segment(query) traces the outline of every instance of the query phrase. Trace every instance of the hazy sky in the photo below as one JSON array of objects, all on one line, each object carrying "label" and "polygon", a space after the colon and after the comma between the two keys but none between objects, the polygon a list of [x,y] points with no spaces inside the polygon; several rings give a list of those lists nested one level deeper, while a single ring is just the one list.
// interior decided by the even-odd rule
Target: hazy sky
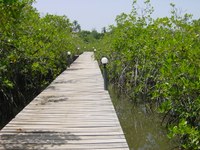
[{"label": "hazy sky", "polygon": [[[131,11],[132,7],[132,0],[36,0],[37,2],[32,6],[36,7],[39,12],[43,15],[47,13],[61,15],[66,15],[71,21],[76,20],[78,21],[81,26],[82,30],[89,30],[96,29],[99,31],[101,31],[103,27],[107,27],[115,23],[115,19],[117,15],[121,14],[123,12],[128,13]],[[155,11],[153,15],[154,18],[159,17],[169,16],[170,12],[170,5],[168,5],[172,2],[176,4],[176,7],[185,13],[189,13],[193,14],[193,18],[196,19],[200,18],[200,0],[151,0],[151,4],[155,9]],[[143,0],[138,0],[139,5],[137,6],[142,8],[142,4]]]}]

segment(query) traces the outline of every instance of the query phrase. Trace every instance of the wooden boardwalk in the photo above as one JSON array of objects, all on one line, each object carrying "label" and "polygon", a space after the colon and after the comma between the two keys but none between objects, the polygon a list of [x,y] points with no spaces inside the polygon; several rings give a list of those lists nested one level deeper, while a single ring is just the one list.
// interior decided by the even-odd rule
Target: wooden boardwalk
[{"label": "wooden boardwalk", "polygon": [[26,107],[8,124],[0,131],[0,150],[17,150],[15,149],[24,150],[32,149],[37,150],[42,149],[46,150],[50,149],[55,150],[87,150],[91,149],[93,150],[97,149],[114,150],[127,150],[129,149],[112,103],[108,92],[103,90],[103,79],[100,70],[96,61],[94,61],[92,57],[93,53],[89,52],[85,52],[72,64],[70,68],[65,71],[60,75],[40,94]]}]

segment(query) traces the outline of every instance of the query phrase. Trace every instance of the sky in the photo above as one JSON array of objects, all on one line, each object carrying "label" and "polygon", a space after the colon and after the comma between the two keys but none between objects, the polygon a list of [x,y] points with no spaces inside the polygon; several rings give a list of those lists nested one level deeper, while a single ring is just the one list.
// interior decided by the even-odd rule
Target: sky
[{"label": "sky", "polygon": [[[115,20],[116,16],[124,12],[126,13],[130,13],[132,9],[132,4],[133,0],[38,0],[32,5],[39,11],[42,16],[46,14],[46,13],[60,15],[66,15],[72,23],[76,19],[80,25],[82,30],[91,30],[95,29],[101,33],[103,27],[107,27],[111,25],[115,24]],[[179,10],[183,13],[189,13],[193,15],[193,19],[200,19],[200,0],[151,0],[151,3],[155,10],[152,16],[154,18],[170,16],[170,3],[174,3]],[[137,8],[143,8],[143,0],[138,0]]]}]

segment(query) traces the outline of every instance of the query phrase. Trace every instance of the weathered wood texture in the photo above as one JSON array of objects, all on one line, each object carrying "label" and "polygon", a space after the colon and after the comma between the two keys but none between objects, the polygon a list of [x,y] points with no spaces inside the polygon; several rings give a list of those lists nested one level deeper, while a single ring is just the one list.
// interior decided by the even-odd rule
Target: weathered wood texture
[{"label": "weathered wood texture", "polygon": [[99,149],[124,150],[128,150],[128,146],[109,95],[108,92],[103,90],[103,79],[99,68],[97,62],[93,60],[93,53],[89,52],[85,52],[72,64],[70,68],[65,71],[60,75],[40,94],[26,107],[8,124],[0,131],[0,150],[15,149],[36,149],[68,150]]}]

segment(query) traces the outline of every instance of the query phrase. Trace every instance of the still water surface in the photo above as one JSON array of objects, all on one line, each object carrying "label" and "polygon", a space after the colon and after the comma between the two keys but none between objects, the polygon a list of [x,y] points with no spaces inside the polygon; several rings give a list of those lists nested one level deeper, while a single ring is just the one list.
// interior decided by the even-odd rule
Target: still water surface
[{"label": "still water surface", "polygon": [[125,134],[126,139],[128,143],[130,150],[170,150],[174,149],[175,145],[175,143],[167,138],[167,132],[165,128],[166,127],[161,126],[161,119],[159,115],[155,113],[150,113],[146,111],[146,107],[145,106],[140,104],[140,105],[135,106],[132,102],[123,96],[119,96],[115,90],[114,89],[110,89],[110,94],[112,98],[113,103],[122,127]]}]

